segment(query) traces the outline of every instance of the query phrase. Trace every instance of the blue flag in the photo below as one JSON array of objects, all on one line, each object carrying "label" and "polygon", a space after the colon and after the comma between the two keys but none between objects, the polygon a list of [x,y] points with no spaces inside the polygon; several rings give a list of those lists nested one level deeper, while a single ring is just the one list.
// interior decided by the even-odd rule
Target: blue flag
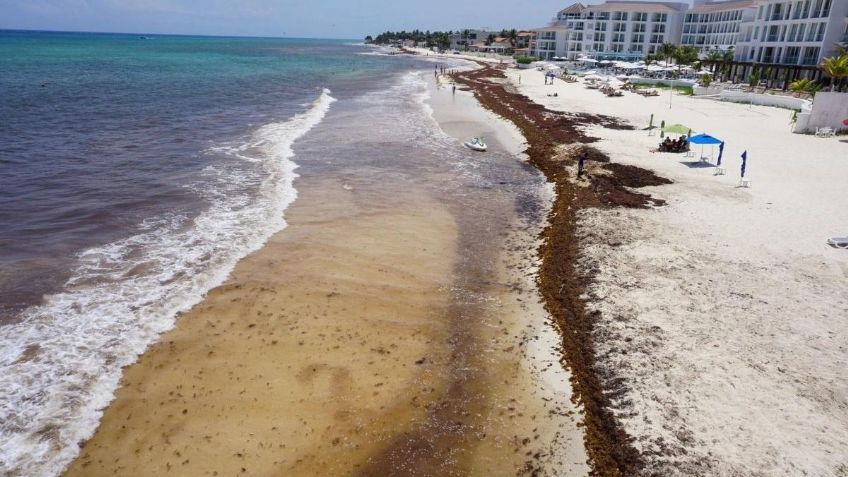
[{"label": "blue flag", "polygon": [[747,150],[743,152],[741,156],[742,160],[741,167],[741,177],[744,178],[745,176],[746,169],[747,155]]}]

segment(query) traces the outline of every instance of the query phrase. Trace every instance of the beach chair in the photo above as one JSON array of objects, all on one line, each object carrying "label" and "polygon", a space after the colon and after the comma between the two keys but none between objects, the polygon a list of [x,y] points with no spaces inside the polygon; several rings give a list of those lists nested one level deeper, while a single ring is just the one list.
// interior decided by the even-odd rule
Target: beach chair
[{"label": "beach chair", "polygon": [[827,240],[827,244],[835,248],[848,249],[848,236],[844,237],[834,237]]},{"label": "beach chair", "polygon": [[752,181],[751,179],[747,178],[742,178],[739,180],[738,187],[745,188],[747,188],[751,187]]},{"label": "beach chair", "polygon": [[718,166],[714,168],[714,170],[713,175],[716,176],[721,175],[725,175],[726,173],[726,169],[723,167]]},{"label": "beach chair", "polygon": [[816,137],[827,138],[834,136],[834,132],[832,128],[828,127],[823,127],[821,128],[817,128],[815,134]]}]

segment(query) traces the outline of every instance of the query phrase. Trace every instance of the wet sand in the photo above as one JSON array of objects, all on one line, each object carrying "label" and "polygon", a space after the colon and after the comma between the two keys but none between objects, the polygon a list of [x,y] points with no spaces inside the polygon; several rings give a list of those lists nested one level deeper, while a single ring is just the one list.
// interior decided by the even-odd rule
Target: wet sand
[{"label": "wet sand", "polygon": [[[306,174],[295,183],[300,197],[285,214],[290,227],[273,237],[263,249],[242,261],[225,284],[214,290],[124,374],[123,383],[94,437],[86,443],[65,475],[493,475],[585,475],[585,454],[567,373],[554,349],[557,340],[534,286],[536,237],[542,225],[533,214],[526,215],[508,198],[490,202],[457,202],[425,183],[388,178]],[[491,126],[487,114],[466,96],[458,103],[441,89],[432,104],[448,133],[463,137],[467,131]],[[492,150],[518,151],[515,134],[504,125],[493,127]],[[463,120],[458,109],[476,111]],[[446,171],[433,173],[434,183]]]}]

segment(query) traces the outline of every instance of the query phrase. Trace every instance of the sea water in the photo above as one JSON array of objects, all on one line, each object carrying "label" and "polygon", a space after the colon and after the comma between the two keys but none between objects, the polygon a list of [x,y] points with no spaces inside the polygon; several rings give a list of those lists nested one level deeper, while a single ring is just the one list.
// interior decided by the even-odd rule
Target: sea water
[{"label": "sea water", "polygon": [[207,291],[223,281],[239,259],[262,246],[272,234],[285,228],[284,210],[296,197],[297,160],[292,145],[321,122],[337,100],[350,100],[384,87],[400,74],[413,68],[414,61],[367,54],[373,50],[341,41],[30,32],[2,31],[0,35],[0,475],[55,475],[78,450],[76,444],[91,434],[118,384],[122,367],[132,363],[159,334],[173,326],[177,314],[199,302]]}]

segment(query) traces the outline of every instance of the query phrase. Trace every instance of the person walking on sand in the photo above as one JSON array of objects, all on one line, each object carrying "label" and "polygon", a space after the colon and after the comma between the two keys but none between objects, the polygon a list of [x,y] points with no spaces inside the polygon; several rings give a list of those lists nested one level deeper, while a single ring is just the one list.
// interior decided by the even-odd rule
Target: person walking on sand
[{"label": "person walking on sand", "polygon": [[577,178],[579,179],[583,177],[584,171],[585,162],[588,158],[588,153],[584,150],[580,155],[578,159],[578,165]]},{"label": "person walking on sand", "polygon": [[456,91],[456,87],[455,83],[452,87],[452,94],[455,95]]}]

